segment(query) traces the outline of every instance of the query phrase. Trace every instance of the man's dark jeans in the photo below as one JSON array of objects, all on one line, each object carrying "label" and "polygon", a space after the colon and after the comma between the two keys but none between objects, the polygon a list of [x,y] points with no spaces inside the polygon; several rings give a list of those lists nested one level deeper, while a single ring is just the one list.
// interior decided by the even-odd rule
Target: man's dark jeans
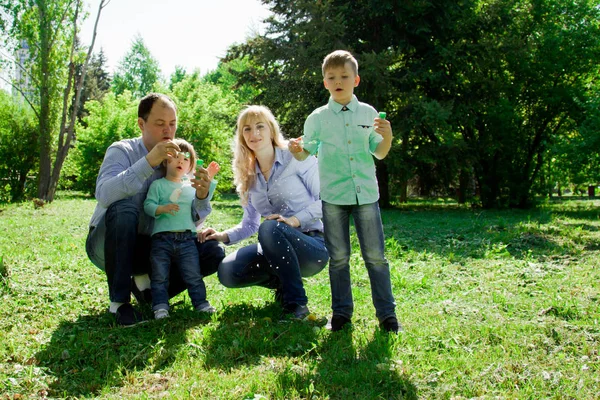
[{"label": "man's dark jeans", "polygon": [[[109,289],[110,300],[114,302],[130,302],[131,276],[142,274],[151,274],[150,258],[151,236],[137,234],[140,209],[129,199],[124,199],[114,203],[108,208],[101,226],[91,228],[86,241],[86,251],[91,261],[98,267],[106,272]],[[196,242],[199,255],[201,275],[205,277],[216,272],[220,263],[225,256],[224,250],[217,241],[207,241],[203,243]],[[182,292],[186,287],[178,268],[171,268],[170,275],[169,296],[172,297]]]}]

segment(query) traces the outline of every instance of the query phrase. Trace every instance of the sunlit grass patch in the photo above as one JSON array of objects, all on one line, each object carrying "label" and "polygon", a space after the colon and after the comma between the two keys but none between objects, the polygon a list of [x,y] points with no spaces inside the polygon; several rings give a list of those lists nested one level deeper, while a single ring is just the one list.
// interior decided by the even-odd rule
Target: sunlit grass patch
[{"label": "sunlit grass patch", "polygon": [[[4,206],[0,218],[0,264],[7,271],[0,289],[0,392],[11,398],[220,398],[227,399],[456,398],[563,398],[594,399],[599,392],[600,292],[599,250],[600,234],[599,201],[548,202],[533,210],[495,211],[458,206],[450,201],[417,203],[382,212],[388,257],[398,316],[406,331],[398,337],[390,337],[380,332],[372,303],[369,278],[352,230],[351,272],[355,308],[352,330],[333,334],[322,327],[331,312],[328,270],[304,280],[315,321],[279,321],[280,308],[273,301],[273,292],[263,288],[226,289],[213,276],[206,277],[207,293],[219,313],[201,318],[193,310],[186,293],[174,298],[171,319],[148,322],[132,329],[118,328],[107,311],[107,292],[104,274],[90,263],[83,248],[94,200],[69,193],[36,210],[31,203]],[[238,201],[225,196],[215,201],[207,224],[221,230],[240,222],[242,214]],[[255,238],[225,249],[230,252]]]}]

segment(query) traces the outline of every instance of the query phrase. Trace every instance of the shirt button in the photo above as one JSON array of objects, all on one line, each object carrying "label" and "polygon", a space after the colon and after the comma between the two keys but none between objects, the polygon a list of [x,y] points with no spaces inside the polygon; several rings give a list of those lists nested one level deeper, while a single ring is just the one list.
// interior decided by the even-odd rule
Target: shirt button
[{"label": "shirt button", "polygon": [[353,157],[350,157],[350,161],[353,161]]},{"label": "shirt button", "polygon": [[351,140],[348,140],[348,144],[351,144]]},{"label": "shirt button", "polygon": [[347,124],[346,122],[346,126],[349,126],[348,122]]},{"label": "shirt button", "polygon": [[354,178],[356,178],[356,175],[354,174],[351,176]]}]

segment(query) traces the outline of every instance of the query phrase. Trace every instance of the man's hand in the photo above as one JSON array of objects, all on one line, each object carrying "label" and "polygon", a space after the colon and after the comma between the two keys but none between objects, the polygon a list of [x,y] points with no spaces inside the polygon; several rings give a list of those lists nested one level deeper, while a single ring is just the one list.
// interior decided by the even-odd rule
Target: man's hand
[{"label": "man's hand", "polygon": [[147,161],[153,168],[161,164],[165,160],[174,158],[180,150],[179,146],[169,139],[168,141],[163,141],[158,143],[154,147],[146,156]]},{"label": "man's hand", "polygon": [[223,232],[218,232],[211,228],[205,228],[205,229],[197,233],[197,238],[200,243],[203,243],[208,240],[216,240],[219,242],[229,243],[229,238],[227,234]]},{"label": "man's hand", "polygon": [[156,210],[155,215],[158,216],[162,214],[166,214],[167,213],[171,215],[175,215],[179,210],[180,208],[178,204],[174,203],[170,203],[170,204],[158,206]]},{"label": "man's hand", "polygon": [[264,219],[271,220],[276,220],[280,222],[282,222],[294,228],[298,227],[300,226],[300,222],[297,217],[293,216],[288,218],[282,216],[278,214],[272,214],[268,216]]},{"label": "man's hand", "polygon": [[191,186],[196,189],[196,197],[201,200],[205,199],[208,195],[211,179],[207,170],[207,169],[201,167],[197,168],[194,174],[195,178],[190,180],[191,182]]}]

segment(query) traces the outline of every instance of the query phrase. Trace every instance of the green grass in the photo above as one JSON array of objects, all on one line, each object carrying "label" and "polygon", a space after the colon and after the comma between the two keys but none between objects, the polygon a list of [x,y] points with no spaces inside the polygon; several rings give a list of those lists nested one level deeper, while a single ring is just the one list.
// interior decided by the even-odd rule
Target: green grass
[{"label": "green grass", "polygon": [[[418,202],[382,212],[398,314],[406,332],[395,338],[379,333],[372,305],[368,278],[353,235],[352,277],[355,311],[353,331],[332,334],[320,326],[329,313],[330,296],[327,271],[305,280],[311,309],[321,321],[277,323],[278,310],[269,291],[261,288],[225,289],[213,275],[206,279],[209,300],[220,309],[212,318],[195,315],[187,295],[176,297],[170,318],[127,329],[117,327],[107,312],[107,291],[104,275],[89,262],[83,246],[95,200],[61,192],[56,201],[37,210],[32,203],[0,206],[0,398],[89,398],[356,399],[470,399],[595,399],[600,392],[600,304],[598,262],[600,258],[600,201],[570,201],[547,203],[528,211],[486,211],[460,207],[452,203]],[[242,213],[235,200],[216,200],[209,224],[220,230],[238,222]]]}]

